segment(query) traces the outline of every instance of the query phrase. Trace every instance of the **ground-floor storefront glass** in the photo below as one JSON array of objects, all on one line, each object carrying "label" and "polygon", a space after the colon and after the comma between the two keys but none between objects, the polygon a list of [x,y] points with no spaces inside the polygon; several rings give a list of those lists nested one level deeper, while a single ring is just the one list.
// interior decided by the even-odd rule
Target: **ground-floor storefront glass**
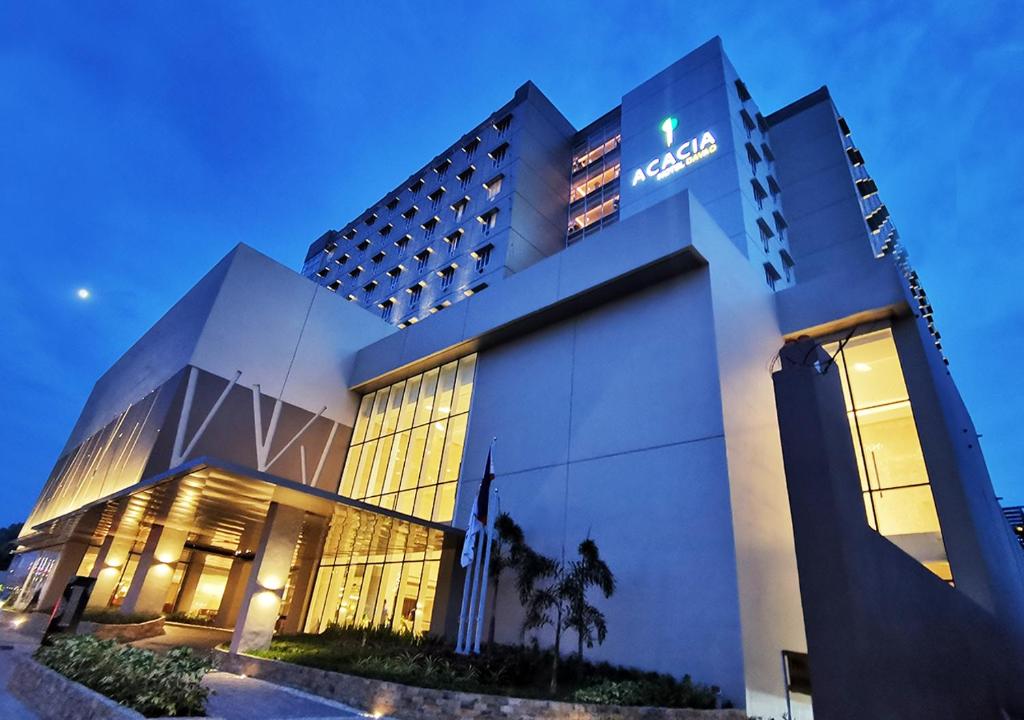
[{"label": "ground-floor storefront glass", "polygon": [[306,619],[305,632],[320,633],[332,626],[351,627],[385,627],[399,631],[422,633],[429,632],[441,563],[443,532],[387,516],[348,509],[338,512],[332,521]]}]

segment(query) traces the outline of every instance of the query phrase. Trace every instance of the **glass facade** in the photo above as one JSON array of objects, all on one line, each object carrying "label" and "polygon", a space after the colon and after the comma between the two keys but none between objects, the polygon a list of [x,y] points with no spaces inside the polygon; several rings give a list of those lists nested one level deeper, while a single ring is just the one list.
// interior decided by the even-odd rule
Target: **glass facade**
[{"label": "glass facade", "polygon": [[854,337],[840,350],[837,342],[825,348],[831,355],[837,352],[836,361],[840,374],[868,522],[871,527],[918,560],[938,576],[948,581],[952,580],[933,497],[907,389],[891,329],[885,329]]},{"label": "glass facade", "polygon": [[612,120],[599,122],[597,126],[580,132],[574,145],[571,170],[567,239],[568,245],[617,221],[619,204],[620,147],[621,137],[617,115]]},{"label": "glass facade", "polygon": [[332,521],[306,619],[305,632],[319,633],[331,626],[378,626],[419,634],[429,631],[437,585],[443,541],[443,531],[427,528],[394,518],[349,508],[340,508]]},{"label": "glass facade", "polygon": [[363,396],[340,484],[339,494],[398,512],[441,523],[449,523],[452,518],[466,432],[476,361],[476,355],[471,355]]}]

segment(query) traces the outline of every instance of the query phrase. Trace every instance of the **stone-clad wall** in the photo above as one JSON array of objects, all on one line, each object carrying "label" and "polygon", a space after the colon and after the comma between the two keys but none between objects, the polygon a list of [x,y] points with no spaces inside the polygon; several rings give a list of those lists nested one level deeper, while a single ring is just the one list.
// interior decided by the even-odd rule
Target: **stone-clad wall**
[{"label": "stone-clad wall", "polygon": [[165,634],[163,617],[141,623],[121,624],[116,624],[85,622],[79,623],[78,634],[91,634],[100,639],[113,639],[123,643],[131,642]]},{"label": "stone-clad wall", "polygon": [[354,676],[244,655],[220,653],[219,662],[221,670],[245,675],[296,688],[377,714],[389,716],[399,720],[727,720],[746,720],[747,716],[741,710],[706,710],[630,707],[569,703],[447,691],[415,687]]}]

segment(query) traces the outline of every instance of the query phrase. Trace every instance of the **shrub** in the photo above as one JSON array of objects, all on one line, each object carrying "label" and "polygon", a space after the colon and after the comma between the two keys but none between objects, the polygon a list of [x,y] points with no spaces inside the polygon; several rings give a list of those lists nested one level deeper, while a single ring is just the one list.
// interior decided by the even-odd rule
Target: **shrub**
[{"label": "shrub", "polygon": [[164,616],[166,621],[193,625],[215,627],[216,623],[214,618],[192,615],[182,612],[172,612]]},{"label": "shrub", "polygon": [[654,706],[687,707],[702,709],[715,709],[718,693],[716,688],[693,682],[687,674],[681,682],[665,676],[653,676],[647,679],[633,680],[604,680],[599,683],[576,690],[572,698],[578,702],[638,706]]},{"label": "shrub", "polygon": [[71,679],[149,717],[168,716],[192,716],[205,714],[205,701],[210,691],[200,685],[202,678],[212,668],[206,661],[198,657],[188,648],[174,648],[163,656],[131,646],[121,645],[112,640],[98,640],[91,636],[72,636],[56,639],[51,645],[40,647],[35,656],[38,661]]},{"label": "shrub", "polygon": [[84,611],[81,620],[103,624],[135,624],[155,620],[161,616],[155,613],[123,613],[115,609],[94,609]]}]

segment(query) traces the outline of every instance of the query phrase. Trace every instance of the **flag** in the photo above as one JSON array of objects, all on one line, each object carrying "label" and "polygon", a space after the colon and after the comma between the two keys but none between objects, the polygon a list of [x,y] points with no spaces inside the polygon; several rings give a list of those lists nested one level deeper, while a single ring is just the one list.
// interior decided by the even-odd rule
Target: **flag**
[{"label": "flag", "polygon": [[477,538],[486,526],[491,483],[494,478],[493,456],[494,444],[493,439],[487,457],[483,477],[475,500],[471,517],[467,529],[461,556],[461,567],[467,567],[473,562]]}]

